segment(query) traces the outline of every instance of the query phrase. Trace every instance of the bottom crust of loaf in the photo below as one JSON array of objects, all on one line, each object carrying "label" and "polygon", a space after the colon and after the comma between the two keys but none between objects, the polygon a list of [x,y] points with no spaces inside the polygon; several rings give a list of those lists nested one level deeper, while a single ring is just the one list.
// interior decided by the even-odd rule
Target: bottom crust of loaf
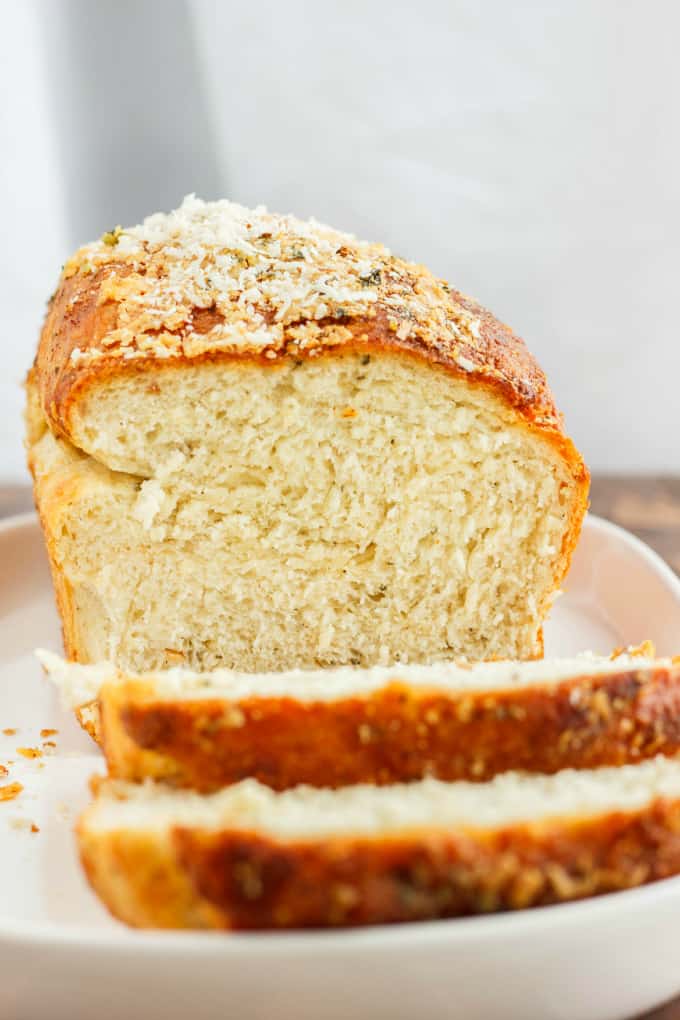
[{"label": "bottom crust of loaf", "polygon": [[635,812],[609,812],[586,818],[548,819],[490,830],[447,832],[425,829],[389,837],[348,835],[290,841],[257,832],[215,831],[179,826],[167,831],[148,829],[101,830],[89,825],[86,813],[77,829],[82,861],[91,885],[115,917],[133,926],[151,928],[256,929],[314,928],[420,921],[555,904],[629,888],[680,873],[680,799],[656,798]]}]

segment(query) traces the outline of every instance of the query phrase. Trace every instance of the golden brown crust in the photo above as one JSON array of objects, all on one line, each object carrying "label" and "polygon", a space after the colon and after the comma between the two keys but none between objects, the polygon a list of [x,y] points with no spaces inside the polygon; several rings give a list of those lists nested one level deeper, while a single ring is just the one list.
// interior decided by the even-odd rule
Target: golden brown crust
[{"label": "golden brown crust", "polygon": [[[27,454],[27,464],[33,480],[34,504],[39,517],[46,548],[58,614],[61,622],[62,638],[66,657],[72,661],[80,661],[80,643],[77,636],[76,611],[72,589],[55,555],[55,536],[53,532],[53,525],[58,528],[60,521],[60,508],[68,506],[77,494],[77,481],[73,475],[66,473],[44,474],[39,471],[34,449],[47,427],[39,402],[37,374],[34,367],[29,373],[26,382],[27,404],[26,410]],[[90,733],[88,725],[79,717],[80,724]]]},{"label": "golden brown crust", "polygon": [[78,835],[83,862],[92,886],[113,914],[137,927],[266,929],[364,925],[444,918],[554,904],[633,887],[680,873],[680,801],[657,798],[635,813],[609,812],[590,818],[556,819],[489,830],[442,831],[420,830],[393,837],[347,836],[285,841],[255,833],[175,828],[169,840],[150,833],[93,831],[81,820]]},{"label": "golden brown crust", "polygon": [[113,833],[104,837],[88,833],[81,824],[76,827],[79,844],[81,861],[88,880],[114,915],[134,926],[139,911],[143,911],[144,919],[137,922],[140,926],[164,928],[221,928],[221,912],[197,896],[193,884],[177,865],[173,850],[156,836],[143,833]]},{"label": "golden brown crust", "polygon": [[[565,442],[561,419],[543,372],[520,338],[475,301],[448,286],[423,267],[392,256],[379,245],[370,245],[319,225],[255,212],[246,225],[238,208],[225,203],[194,210],[181,228],[158,235],[137,227],[81,249],[66,266],[47,312],[35,364],[43,409],[54,432],[72,437],[71,412],[81,392],[116,373],[154,371],[213,358],[256,359],[264,368],[284,357],[316,357],[319,353],[352,349],[399,350],[498,390],[526,421],[549,434],[562,448],[576,478],[586,480],[585,466],[570,442]],[[232,249],[226,253],[213,236],[196,233],[196,216],[227,217]]]},{"label": "golden brown crust", "polygon": [[[48,308],[35,364],[43,408],[53,431],[71,437],[70,413],[76,400],[86,388],[118,373],[144,372],[222,358],[257,361],[263,368],[273,368],[282,357],[303,358],[360,349],[368,351],[400,350],[500,390],[508,402],[527,419],[548,430],[562,431],[561,419],[543,372],[520,338],[474,300],[450,289],[451,303],[479,322],[479,339],[474,347],[468,344],[463,347],[444,333],[400,339],[391,324],[394,320],[387,306],[377,305],[370,318],[353,321],[340,320],[346,333],[341,342],[308,348],[285,338],[279,347],[260,350],[202,350],[190,356],[181,346],[169,360],[150,351],[126,360],[117,348],[103,350],[100,344],[119,317],[115,302],[101,299],[102,287],[128,268],[114,263],[91,275],[63,277]],[[209,326],[211,320],[205,316],[191,319],[178,338],[181,342],[189,328]],[[81,357],[74,363],[71,357],[76,348],[80,353],[94,351],[99,355],[91,360]],[[338,325],[338,319],[322,321],[321,328],[330,330]],[[465,370],[459,363],[460,357],[471,366]]]},{"label": "golden brown crust", "polygon": [[150,777],[178,786],[209,792],[251,776],[279,791],[300,784],[337,787],[361,782],[384,784],[417,780],[431,775],[443,780],[483,781],[507,770],[553,773],[566,768],[592,768],[633,763],[659,754],[674,755],[680,752],[680,667],[657,666],[653,669],[626,669],[610,675],[577,677],[555,683],[496,690],[449,692],[395,682],[367,695],[324,701],[305,701],[276,697],[252,697],[237,701],[224,698],[160,699],[152,682],[136,681],[104,685],[100,694],[103,745],[111,776],[134,781]]}]

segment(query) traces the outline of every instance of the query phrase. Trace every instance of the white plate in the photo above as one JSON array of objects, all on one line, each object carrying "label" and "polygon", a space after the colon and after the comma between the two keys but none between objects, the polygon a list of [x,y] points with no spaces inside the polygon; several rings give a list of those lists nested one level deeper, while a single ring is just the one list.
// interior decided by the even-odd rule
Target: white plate
[{"label": "white plate", "polygon": [[[608,1020],[632,1016],[680,993],[680,878],[580,903],[498,916],[331,933],[225,934],[132,932],[111,920],[86,887],[76,860],[71,823],[87,799],[87,779],[102,763],[89,740],[60,708],[31,653],[36,644],[60,649],[59,631],[39,530],[32,514],[0,524],[0,762],[13,761],[10,778],[23,782],[25,790],[15,801],[0,803],[0,1016],[5,1020],[119,1020],[187,1020],[232,1017],[236,1020],[408,1020],[495,1020],[500,1017],[521,1020]],[[546,633],[547,654],[567,654],[586,649],[601,651],[651,638],[663,654],[680,650],[680,582],[652,551],[622,530],[591,516],[587,521],[563,598],[558,600]],[[58,728],[56,753],[30,762],[17,755],[17,746],[41,747],[40,728]],[[2,735],[4,727],[17,727],[16,736]]]}]

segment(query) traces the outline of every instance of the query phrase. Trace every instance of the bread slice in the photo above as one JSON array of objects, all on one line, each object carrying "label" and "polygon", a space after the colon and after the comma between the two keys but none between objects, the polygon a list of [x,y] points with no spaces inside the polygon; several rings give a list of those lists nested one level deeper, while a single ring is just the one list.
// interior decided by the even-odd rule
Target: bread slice
[{"label": "bread slice", "polygon": [[537,657],[542,651],[541,625],[568,567],[586,506],[588,478],[582,459],[566,435],[543,374],[519,338],[485,310],[418,266],[317,223],[191,198],[178,210],[83,247],[66,266],[48,311],[34,368],[29,377],[28,450],[69,656],[85,663],[109,659],[137,671],[179,664],[198,670],[232,666],[252,671],[333,665],[446,660],[462,654],[478,659]]},{"label": "bread slice", "polygon": [[92,887],[115,916],[136,927],[255,929],[369,924],[410,921],[552,904],[635,886],[680,873],[680,762],[660,757],[638,765],[575,772],[567,770],[550,777],[507,773],[483,784],[445,783],[430,779],[403,786],[380,787],[360,785],[334,791],[301,787],[278,794],[250,779],[213,795],[170,790],[165,786],[104,780],[93,803],[78,822],[77,835],[83,863]]},{"label": "bread slice", "polygon": [[662,753],[670,755],[680,752],[680,662],[623,655],[613,660],[584,655],[571,659],[515,663],[381,667],[254,675],[222,671],[202,675],[179,669],[137,676],[109,665],[87,666],[72,665],[48,653],[39,654],[66,702],[80,711],[98,704],[102,740],[110,775],[132,781],[150,778],[207,792],[251,776],[278,790],[302,784],[336,787],[363,782],[385,784],[433,776],[445,780],[484,780],[511,768],[550,774],[565,768],[589,768],[635,762]]}]

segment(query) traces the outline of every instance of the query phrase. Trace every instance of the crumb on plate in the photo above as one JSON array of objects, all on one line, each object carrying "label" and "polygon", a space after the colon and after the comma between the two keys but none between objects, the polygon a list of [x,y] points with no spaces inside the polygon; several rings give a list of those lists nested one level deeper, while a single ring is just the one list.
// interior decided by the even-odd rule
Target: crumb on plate
[{"label": "crumb on plate", "polygon": [[37,833],[41,830],[35,823],[28,819],[22,818],[15,818],[10,821],[11,826],[14,830],[21,831],[29,831],[32,833]]},{"label": "crumb on plate", "polygon": [[14,799],[22,792],[24,788],[22,784],[18,782],[14,782],[0,787],[0,802],[5,801],[10,801]]}]

